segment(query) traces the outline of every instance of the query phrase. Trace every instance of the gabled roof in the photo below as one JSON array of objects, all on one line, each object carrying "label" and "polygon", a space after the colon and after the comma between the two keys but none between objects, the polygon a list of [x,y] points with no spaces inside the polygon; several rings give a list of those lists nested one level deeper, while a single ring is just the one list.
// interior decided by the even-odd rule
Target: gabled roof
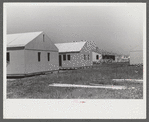
[{"label": "gabled roof", "polygon": [[65,52],[77,52],[81,51],[81,50],[85,44],[87,42],[71,42],[67,43],[59,43],[55,44],[56,46],[59,50],[59,52],[62,52],[60,53]]},{"label": "gabled roof", "polygon": [[31,32],[25,33],[11,34],[7,34],[7,47],[22,47],[29,43],[31,41],[35,38],[42,33],[42,31],[40,32]]}]

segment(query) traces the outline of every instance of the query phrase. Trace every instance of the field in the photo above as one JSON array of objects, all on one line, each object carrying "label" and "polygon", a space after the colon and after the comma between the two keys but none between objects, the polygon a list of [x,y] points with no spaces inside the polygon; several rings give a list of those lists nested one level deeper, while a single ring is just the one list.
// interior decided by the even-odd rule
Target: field
[{"label": "field", "polygon": [[[142,83],[138,82],[120,81],[122,82],[116,81],[111,80],[114,79],[122,79],[120,78],[129,79],[143,79],[143,66],[130,66],[126,63],[122,63],[120,64],[98,64],[93,66],[93,67],[81,69],[71,70],[62,70],[58,73],[59,72],[53,73],[48,73],[44,75],[42,75],[17,79],[13,80],[7,80],[7,98],[18,98],[25,99],[23,98],[29,99],[27,98],[38,99],[91,99],[142,99],[143,97],[143,81]],[[119,90],[115,89],[97,88],[99,89],[87,88],[76,88],[56,87],[50,86],[48,85],[53,83],[60,83],[65,84],[63,83],[72,84],[89,85],[94,84],[111,85],[122,86],[126,86],[126,89]]]}]

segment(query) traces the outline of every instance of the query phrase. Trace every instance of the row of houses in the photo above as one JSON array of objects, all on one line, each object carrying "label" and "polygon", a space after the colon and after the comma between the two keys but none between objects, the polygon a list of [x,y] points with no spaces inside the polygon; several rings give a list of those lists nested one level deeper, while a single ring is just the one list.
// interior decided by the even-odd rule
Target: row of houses
[{"label": "row of houses", "polygon": [[110,55],[97,51],[96,45],[94,42],[90,41],[71,42],[67,43],[60,43],[54,44],[48,36],[43,32],[31,32],[29,33],[9,34],[7,36],[7,52],[6,56],[7,60],[7,76],[22,76],[35,74],[58,70],[61,68],[77,68],[81,67],[92,66],[94,62],[99,62],[100,60],[107,59],[111,59],[115,60],[115,56],[114,55]]},{"label": "row of houses", "polygon": [[95,44],[89,41],[74,42],[66,43],[62,43],[54,44],[48,36],[43,32],[31,32],[29,33],[9,34],[7,36],[7,52],[6,56],[7,60],[7,76],[22,76],[30,74],[37,74],[43,72],[47,72],[57,70],[59,70],[59,68],[74,68],[90,66],[93,64],[92,59],[92,49],[95,48]]}]

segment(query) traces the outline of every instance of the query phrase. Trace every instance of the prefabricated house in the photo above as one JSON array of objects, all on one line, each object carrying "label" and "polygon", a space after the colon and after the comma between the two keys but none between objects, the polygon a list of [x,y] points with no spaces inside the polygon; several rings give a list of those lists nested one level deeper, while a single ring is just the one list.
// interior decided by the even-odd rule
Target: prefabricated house
[{"label": "prefabricated house", "polygon": [[101,54],[97,52],[93,51],[92,54],[92,59],[93,63],[100,63],[100,62],[102,59],[102,54]]},{"label": "prefabricated house", "polygon": [[57,48],[48,36],[43,32],[30,32],[28,33],[9,34],[8,34],[6,38],[7,38],[7,52],[6,56],[7,60],[7,76],[22,76],[39,73],[51,71],[60,69],[59,68],[58,57],[58,50]]},{"label": "prefabricated house", "polygon": [[114,54],[110,52],[108,52],[102,49],[99,49],[97,46],[95,51],[94,49],[92,53],[93,59],[93,63],[99,63],[111,61],[115,61],[115,54]]},{"label": "prefabricated house", "polygon": [[138,46],[131,50],[130,53],[130,65],[134,65],[143,64],[143,46],[142,45],[138,45]]},{"label": "prefabricated house", "polygon": [[55,44],[59,50],[59,64],[60,68],[77,68],[82,67],[89,66],[93,65],[92,58],[92,49],[95,48],[93,43],[91,43],[88,41],[82,41],[78,42],[74,42],[64,43],[59,43]]}]

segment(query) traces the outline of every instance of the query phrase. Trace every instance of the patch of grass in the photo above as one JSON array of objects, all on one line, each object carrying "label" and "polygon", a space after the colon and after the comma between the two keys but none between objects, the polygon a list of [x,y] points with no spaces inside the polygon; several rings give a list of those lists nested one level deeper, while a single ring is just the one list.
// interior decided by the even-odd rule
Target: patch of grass
[{"label": "patch of grass", "polygon": [[82,88],[69,88],[53,87],[49,87],[47,84],[43,83],[42,82],[42,86],[40,83],[34,83],[28,86],[23,86],[22,88],[18,87],[17,86],[14,90],[9,90],[8,94],[11,91],[12,93],[7,95],[8,98],[20,98],[45,99],[82,99],[119,99],[142,99],[143,97],[143,88],[142,84],[131,84],[127,85],[127,89],[123,90],[105,89],[100,89]]},{"label": "patch of grass", "polygon": [[[111,79],[122,78],[135,78],[135,79],[144,77],[143,76],[143,67],[130,66],[127,64],[105,64],[101,65],[101,64],[97,65],[97,64],[91,68],[84,69],[70,70],[65,70],[65,72],[56,73],[25,78],[19,79],[17,79],[13,81],[7,81],[7,98],[38,98],[45,99],[49,98],[54,99],[74,99],[72,98],[80,99],[78,98],[85,99],[91,98],[94,99],[142,99],[143,97],[143,84],[141,83],[135,83],[126,81],[120,82],[116,82],[111,80]],[[50,87],[48,86],[52,83],[58,83],[79,84],[85,84],[89,85],[90,83],[108,85],[122,85],[127,87],[127,89],[125,90],[120,90],[100,89],[78,88],[66,88]],[[134,87],[134,89],[131,88]]]}]

